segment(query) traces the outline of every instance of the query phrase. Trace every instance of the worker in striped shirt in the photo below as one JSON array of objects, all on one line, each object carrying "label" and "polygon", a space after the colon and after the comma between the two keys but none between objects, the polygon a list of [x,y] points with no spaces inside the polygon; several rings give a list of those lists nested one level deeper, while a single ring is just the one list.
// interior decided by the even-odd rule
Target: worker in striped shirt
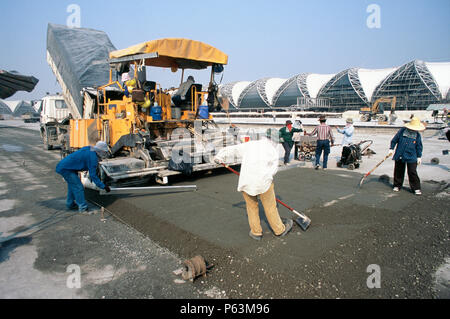
[{"label": "worker in striped shirt", "polygon": [[315,170],[319,169],[320,165],[319,166],[320,159],[322,152],[324,153],[323,158],[323,169],[326,169],[327,167],[328,156],[330,152],[330,147],[334,145],[334,138],[332,132],[332,130],[330,126],[326,124],[326,119],[323,115],[319,117],[320,126],[319,124],[311,133],[307,134],[311,136],[317,135],[318,138],[317,143],[315,155]]}]

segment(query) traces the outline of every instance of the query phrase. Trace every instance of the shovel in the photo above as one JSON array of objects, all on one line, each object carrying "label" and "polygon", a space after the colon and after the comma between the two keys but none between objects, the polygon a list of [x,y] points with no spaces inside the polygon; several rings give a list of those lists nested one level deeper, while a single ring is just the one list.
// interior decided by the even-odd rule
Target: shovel
[{"label": "shovel", "polygon": [[[300,217],[294,220],[305,232],[307,230],[311,222],[310,218],[299,212],[287,205],[277,198],[276,197],[276,201],[285,207],[298,216]],[[223,163],[220,164],[222,165],[232,172],[239,176],[241,174],[235,170],[228,166]]]},{"label": "shovel", "polygon": [[392,155],[388,154],[384,159],[377,164],[374,168],[364,175],[360,181],[359,186],[360,187],[362,186],[364,179],[368,176],[377,168],[387,159]]}]

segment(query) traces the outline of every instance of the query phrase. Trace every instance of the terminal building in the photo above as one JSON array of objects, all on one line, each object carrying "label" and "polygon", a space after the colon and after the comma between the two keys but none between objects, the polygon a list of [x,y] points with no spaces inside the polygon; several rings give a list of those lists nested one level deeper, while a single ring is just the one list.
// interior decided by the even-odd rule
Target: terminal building
[{"label": "terminal building", "polygon": [[220,94],[229,100],[231,110],[249,111],[253,109],[271,109],[275,110],[293,107],[322,111],[341,112],[349,110],[358,110],[363,107],[369,107],[379,98],[396,96],[397,100],[396,110],[425,110],[430,104],[450,102],[450,62],[427,62],[415,60],[398,67],[379,69],[350,68],[335,74],[325,74],[303,73],[294,76],[288,79],[276,78],[265,78],[252,81],[239,81],[225,84],[220,86]]}]

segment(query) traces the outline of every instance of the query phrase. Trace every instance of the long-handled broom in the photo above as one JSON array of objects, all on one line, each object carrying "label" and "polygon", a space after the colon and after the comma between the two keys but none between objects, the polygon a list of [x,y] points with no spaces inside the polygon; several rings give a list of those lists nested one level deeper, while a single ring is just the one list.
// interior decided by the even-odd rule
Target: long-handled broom
[{"label": "long-handled broom", "polygon": [[[288,209],[299,217],[295,219],[295,222],[305,231],[307,230],[311,222],[310,218],[292,208],[277,198],[276,197],[276,201]],[[220,164],[222,165],[235,174],[239,176],[241,174],[240,173],[223,163]]]},{"label": "long-handled broom", "polygon": [[360,181],[359,186],[360,187],[362,186],[363,182],[367,176],[368,176],[377,168],[387,159],[392,155],[390,154],[388,154],[384,159],[379,162],[376,166],[362,177]]}]

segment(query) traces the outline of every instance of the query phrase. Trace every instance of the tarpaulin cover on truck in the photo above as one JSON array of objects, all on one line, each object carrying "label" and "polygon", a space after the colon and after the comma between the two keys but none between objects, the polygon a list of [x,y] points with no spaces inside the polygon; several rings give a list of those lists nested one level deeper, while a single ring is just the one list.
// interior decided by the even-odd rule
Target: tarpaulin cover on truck
[{"label": "tarpaulin cover on truck", "polygon": [[70,28],[66,26],[53,24],[49,24],[47,32],[47,58],[63,90],[63,94],[72,112],[76,111],[79,114],[72,114],[76,117],[83,116],[83,99],[81,92],[83,88],[92,87],[98,87],[109,83],[109,73],[110,67],[108,61],[110,51],[116,50],[108,37],[104,32],[96,30],[83,28]]},{"label": "tarpaulin cover on truck", "polygon": [[39,80],[33,76],[29,76],[23,75],[15,71],[10,71],[0,70],[0,98],[3,99],[10,97],[18,91],[24,91],[31,92],[35,87]]},{"label": "tarpaulin cover on truck", "polygon": [[228,56],[221,51],[207,44],[198,41],[180,38],[167,38],[141,43],[125,49],[115,51],[110,53],[110,58],[115,59],[130,56],[149,53],[156,53],[157,57],[145,60],[145,65],[149,66],[164,67],[168,67],[175,71],[179,68],[184,69],[203,69],[214,64],[227,64]]}]

